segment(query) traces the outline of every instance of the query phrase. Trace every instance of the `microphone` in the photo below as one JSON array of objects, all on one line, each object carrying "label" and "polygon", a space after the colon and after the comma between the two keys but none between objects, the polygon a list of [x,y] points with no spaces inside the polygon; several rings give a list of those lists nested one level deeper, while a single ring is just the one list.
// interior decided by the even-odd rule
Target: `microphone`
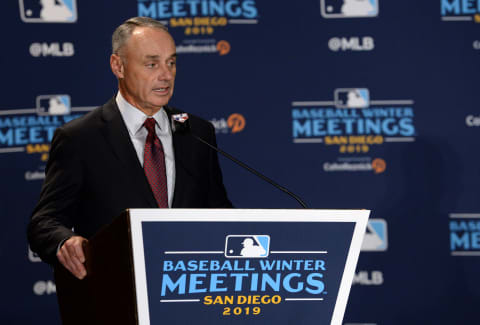
[{"label": "microphone", "polygon": [[190,127],[187,113],[182,113],[180,114],[174,114],[171,116],[172,128],[173,132],[184,133],[184,134],[188,133],[196,139],[235,163],[278,189],[285,193],[296,200],[302,207],[306,209],[307,207],[303,200],[298,196],[286,188],[280,185],[274,181],[231,155],[219,148],[209,143],[192,132]]}]

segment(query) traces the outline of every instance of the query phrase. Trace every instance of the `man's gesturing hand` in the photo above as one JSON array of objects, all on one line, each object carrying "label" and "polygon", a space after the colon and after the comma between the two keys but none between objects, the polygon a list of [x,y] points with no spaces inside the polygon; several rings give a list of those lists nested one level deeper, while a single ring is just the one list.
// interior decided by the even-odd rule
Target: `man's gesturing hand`
[{"label": "man's gesturing hand", "polygon": [[87,242],[87,239],[80,236],[73,236],[64,242],[64,243],[57,253],[57,257],[63,266],[70,271],[73,275],[79,279],[83,279],[86,275],[86,269],[83,263],[85,262],[85,257],[83,249],[83,245]]}]

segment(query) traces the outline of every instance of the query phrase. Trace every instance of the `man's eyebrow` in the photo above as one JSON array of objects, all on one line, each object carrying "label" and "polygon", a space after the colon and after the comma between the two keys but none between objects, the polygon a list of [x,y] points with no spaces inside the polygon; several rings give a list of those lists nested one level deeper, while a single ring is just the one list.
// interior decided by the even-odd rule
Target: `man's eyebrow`
[{"label": "man's eyebrow", "polygon": [[158,55],[146,55],[145,58],[147,59],[151,59],[155,60],[160,58],[160,56]]},{"label": "man's eyebrow", "polygon": [[[147,55],[146,54],[145,59],[150,60],[156,60],[160,59],[160,56],[158,55]],[[169,59],[173,58],[177,58],[177,53],[175,53],[171,55],[167,58]]]}]

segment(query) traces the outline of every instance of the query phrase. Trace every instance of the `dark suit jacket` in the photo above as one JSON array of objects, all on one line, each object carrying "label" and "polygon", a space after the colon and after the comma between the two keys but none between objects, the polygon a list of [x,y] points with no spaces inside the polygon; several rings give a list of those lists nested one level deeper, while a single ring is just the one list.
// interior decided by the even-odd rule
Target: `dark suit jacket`
[{"label": "dark suit jacket", "polygon": [[[46,177],[41,192],[39,201],[33,212],[28,228],[28,237],[32,250],[38,253],[43,260],[52,264],[56,262],[56,252],[58,244],[63,240],[76,234],[88,238],[127,208],[157,208],[157,205],[114,98],[107,103],[82,117],[72,121],[57,129],[52,140],[49,160],[46,169]],[[205,145],[196,140],[188,132],[183,134],[173,133],[176,174],[173,208],[229,208],[233,205],[227,198],[216,153]],[[212,144],[216,145],[214,128],[211,124],[197,117],[189,115],[189,121],[192,132]],[[166,111],[169,116],[181,112],[167,106]]]}]

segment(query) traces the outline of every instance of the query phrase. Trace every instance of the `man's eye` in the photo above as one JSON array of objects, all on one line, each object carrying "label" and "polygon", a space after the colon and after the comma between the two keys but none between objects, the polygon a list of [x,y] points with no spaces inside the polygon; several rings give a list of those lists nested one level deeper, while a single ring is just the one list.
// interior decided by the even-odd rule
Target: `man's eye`
[{"label": "man's eye", "polygon": [[149,68],[155,68],[156,66],[156,64],[154,63],[153,63],[146,64],[146,67]]},{"label": "man's eye", "polygon": [[176,65],[176,61],[169,61],[168,64],[168,66],[172,67]]}]

